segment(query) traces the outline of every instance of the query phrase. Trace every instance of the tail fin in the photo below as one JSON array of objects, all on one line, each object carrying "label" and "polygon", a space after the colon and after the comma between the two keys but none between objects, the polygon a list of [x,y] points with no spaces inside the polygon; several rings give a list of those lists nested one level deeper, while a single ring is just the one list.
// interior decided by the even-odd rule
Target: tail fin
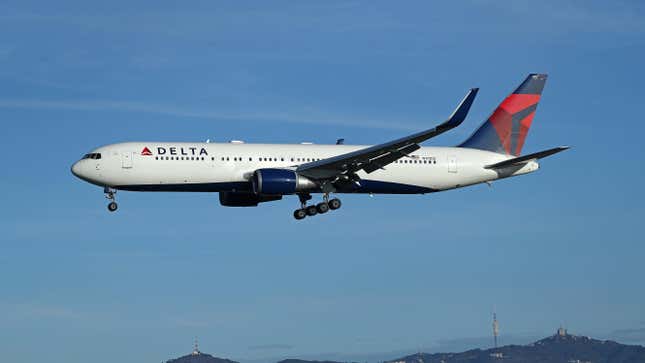
[{"label": "tail fin", "polygon": [[533,119],[539,100],[547,79],[547,74],[530,74],[518,88],[503,101],[486,121],[465,141],[459,146],[463,147],[480,149],[517,156],[520,154]]}]

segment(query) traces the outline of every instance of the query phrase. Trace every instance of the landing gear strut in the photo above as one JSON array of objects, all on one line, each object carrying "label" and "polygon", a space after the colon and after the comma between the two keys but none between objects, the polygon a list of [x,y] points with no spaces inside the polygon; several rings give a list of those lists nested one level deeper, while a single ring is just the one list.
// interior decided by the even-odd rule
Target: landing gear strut
[{"label": "landing gear strut", "polygon": [[313,198],[308,194],[298,194],[301,204],[301,208],[294,211],[293,215],[295,219],[299,220],[303,219],[307,216],[314,216],[314,215],[327,213],[328,211],[333,210],[340,208],[341,204],[340,200],[336,198],[329,200],[329,193],[324,193],[323,198],[323,202],[319,203],[315,205],[311,205],[307,206],[307,201]]},{"label": "landing gear strut", "polygon": [[118,205],[115,200],[115,198],[116,190],[114,190],[108,187],[105,187],[104,190],[105,196],[110,202],[107,207],[110,212],[113,212],[117,210],[118,206]]}]

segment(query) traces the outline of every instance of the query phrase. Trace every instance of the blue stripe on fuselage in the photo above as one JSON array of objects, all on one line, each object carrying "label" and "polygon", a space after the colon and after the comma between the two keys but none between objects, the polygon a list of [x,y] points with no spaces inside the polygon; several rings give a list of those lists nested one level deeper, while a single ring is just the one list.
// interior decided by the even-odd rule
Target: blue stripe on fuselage
[{"label": "blue stripe on fuselage", "polygon": [[[251,184],[247,182],[232,182],[228,183],[192,183],[170,184],[156,184],[128,185],[114,186],[115,189],[129,191],[168,192],[209,192],[232,191],[251,191]],[[387,194],[419,194],[435,192],[436,190],[429,188],[414,185],[362,179],[359,186],[351,183],[351,186],[338,190],[338,193],[364,193]]]}]

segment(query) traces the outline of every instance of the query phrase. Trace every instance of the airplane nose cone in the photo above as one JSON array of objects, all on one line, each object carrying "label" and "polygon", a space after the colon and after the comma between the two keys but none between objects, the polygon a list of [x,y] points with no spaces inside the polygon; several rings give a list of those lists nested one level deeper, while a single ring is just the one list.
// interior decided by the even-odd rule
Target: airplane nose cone
[{"label": "airplane nose cone", "polygon": [[71,171],[73,175],[80,178],[80,169],[79,162],[77,162],[73,164],[71,168]]}]

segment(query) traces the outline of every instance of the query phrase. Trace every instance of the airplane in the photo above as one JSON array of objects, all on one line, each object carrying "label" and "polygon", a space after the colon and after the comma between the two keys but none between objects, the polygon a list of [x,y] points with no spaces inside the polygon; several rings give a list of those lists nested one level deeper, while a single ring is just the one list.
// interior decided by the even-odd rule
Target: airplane
[{"label": "airplane", "polygon": [[[347,193],[384,194],[422,194],[438,192],[535,172],[539,167],[538,160],[570,148],[563,146],[524,155],[521,152],[547,79],[547,74],[530,74],[494,111],[468,139],[455,147],[423,147],[419,144],[458,126],[465,120],[479,88],[472,88],[447,120],[433,128],[377,145],[346,145],[341,138],[336,144],[320,145],[310,143],[292,144],[250,144],[234,140],[227,143],[167,142],[128,142],[102,146],[86,154],[71,167],[71,172],[80,179],[104,188],[110,213],[117,210],[116,191],[218,192],[220,205],[230,207],[255,207],[262,203],[280,200],[286,195],[297,195],[301,205],[292,214],[298,220],[340,208],[341,200],[329,195]],[[322,201],[316,204],[308,204],[314,194],[322,194]]]}]

